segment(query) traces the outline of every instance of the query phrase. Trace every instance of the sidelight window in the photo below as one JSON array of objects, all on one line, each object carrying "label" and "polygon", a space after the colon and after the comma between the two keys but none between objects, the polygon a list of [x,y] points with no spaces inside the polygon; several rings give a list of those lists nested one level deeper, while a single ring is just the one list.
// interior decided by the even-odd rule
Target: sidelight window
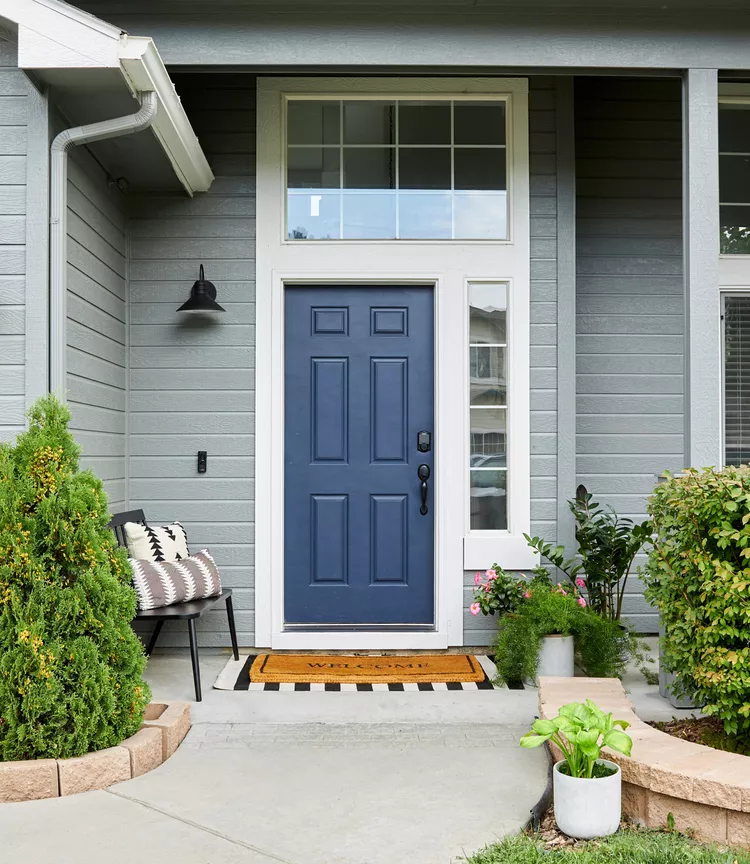
[{"label": "sidelight window", "polygon": [[507,364],[508,339],[507,316],[507,285],[503,283],[470,282],[469,287],[469,455],[470,529],[475,530],[506,530],[508,526],[507,503],[508,479],[508,387]]},{"label": "sidelight window", "polygon": [[507,155],[507,115],[505,99],[474,98],[470,100],[391,99],[313,100],[291,97],[287,102],[286,224],[288,240],[508,240]]},{"label": "sidelight window", "polygon": [[720,229],[720,250],[722,254],[750,254],[750,105],[745,101],[729,101],[720,103],[719,114]]}]

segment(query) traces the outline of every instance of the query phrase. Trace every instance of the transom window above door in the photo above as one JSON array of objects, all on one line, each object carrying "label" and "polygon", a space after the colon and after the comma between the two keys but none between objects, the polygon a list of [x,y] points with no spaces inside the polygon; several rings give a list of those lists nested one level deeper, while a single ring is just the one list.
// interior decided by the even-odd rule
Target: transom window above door
[{"label": "transom window above door", "polygon": [[507,153],[507,116],[505,99],[469,99],[353,99],[343,100],[288,98],[286,124],[286,219],[288,240],[508,240]]}]

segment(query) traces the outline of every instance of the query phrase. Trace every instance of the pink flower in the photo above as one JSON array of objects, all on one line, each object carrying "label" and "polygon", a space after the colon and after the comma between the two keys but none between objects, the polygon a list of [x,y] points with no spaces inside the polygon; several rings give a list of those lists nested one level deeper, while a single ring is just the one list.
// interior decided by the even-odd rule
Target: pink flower
[{"label": "pink flower", "polygon": [[582,607],[586,607],[586,601],[583,597],[579,597],[577,600],[578,605]]},{"label": "pink flower", "polygon": [[491,581],[497,579],[497,573],[495,573],[494,570],[488,578]]},{"label": "pink flower", "polygon": [[493,569],[487,569],[485,572],[485,576],[489,579],[496,578],[496,575]]},{"label": "pink flower", "polygon": [[480,604],[477,602],[471,604],[470,609],[471,613],[475,616],[479,614],[480,610]]},{"label": "pink flower", "polygon": [[567,593],[564,589],[560,588],[560,592],[562,596],[567,596],[568,592]]},{"label": "pink flower", "polygon": [[491,582],[488,582],[484,589],[487,593],[490,593],[492,589]]},{"label": "pink flower", "polygon": [[477,586],[481,584],[482,580],[481,574],[478,571],[475,575],[474,580],[474,584]]},{"label": "pink flower", "polygon": [[523,597],[526,599],[530,599],[532,595],[531,594],[528,590],[524,592]]},{"label": "pink flower", "polygon": [[580,576],[576,578],[575,582],[576,586],[580,587],[581,588],[585,587],[585,580],[581,577]]}]

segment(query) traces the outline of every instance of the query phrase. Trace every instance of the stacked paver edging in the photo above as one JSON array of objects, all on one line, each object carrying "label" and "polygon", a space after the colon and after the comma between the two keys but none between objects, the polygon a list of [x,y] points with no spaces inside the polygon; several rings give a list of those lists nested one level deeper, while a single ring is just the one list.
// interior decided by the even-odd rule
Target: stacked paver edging
[{"label": "stacked paver edging", "polygon": [[118,746],[68,759],[45,759],[10,762],[0,762],[0,803],[17,802],[70,795],[104,788],[140,776],[157,767],[173,754],[190,729],[190,702],[176,702],[149,703],[140,730]]},{"label": "stacked paver edging", "polygon": [[[725,752],[676,738],[649,726],[638,717],[619,680],[611,679],[542,677],[539,681],[539,712],[542,719],[553,719],[562,705],[591,699],[604,711],[630,723],[631,727],[627,730],[634,742],[630,758],[605,748],[603,754],[621,767],[623,783],[622,791],[623,813],[637,824],[652,828],[666,827],[670,812],[677,830],[692,830],[701,839],[750,848],[750,757]],[[556,760],[562,755],[552,747]]]}]

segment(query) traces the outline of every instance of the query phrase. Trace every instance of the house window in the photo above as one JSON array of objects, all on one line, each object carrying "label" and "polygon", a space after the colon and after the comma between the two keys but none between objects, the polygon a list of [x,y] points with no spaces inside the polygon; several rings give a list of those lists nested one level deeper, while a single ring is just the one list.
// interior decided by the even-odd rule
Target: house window
[{"label": "house window", "polygon": [[470,99],[370,99],[330,100],[289,98],[287,102],[286,220],[288,240],[508,240],[506,105],[504,99]]},{"label": "house window", "polygon": [[508,450],[508,386],[507,363],[508,340],[507,315],[507,285],[503,283],[470,282],[469,287],[469,427],[470,529],[475,530],[508,530],[507,500],[508,478],[507,456]]},{"label": "house window", "polygon": [[750,463],[750,294],[733,296],[725,296],[723,321],[724,337],[724,417],[725,439],[725,464],[734,465]]},{"label": "house window", "polygon": [[746,102],[726,102],[719,105],[720,227],[720,250],[722,254],[750,254],[750,105]]}]

